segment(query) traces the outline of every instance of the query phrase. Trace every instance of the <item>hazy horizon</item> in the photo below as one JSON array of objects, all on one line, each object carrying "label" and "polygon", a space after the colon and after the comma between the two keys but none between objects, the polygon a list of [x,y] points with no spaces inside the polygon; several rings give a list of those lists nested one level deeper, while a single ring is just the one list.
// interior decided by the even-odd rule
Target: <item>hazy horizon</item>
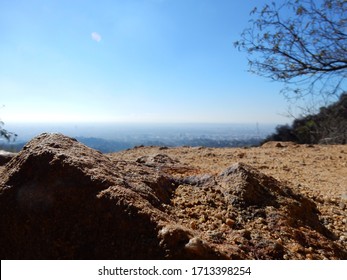
[{"label": "hazy horizon", "polygon": [[142,137],[153,138],[188,137],[203,137],[214,139],[247,138],[248,137],[264,137],[274,131],[277,124],[261,123],[170,123],[94,123],[42,123],[31,123],[7,122],[4,128],[14,133],[18,134],[17,141],[27,141],[43,132],[54,133],[62,133],[72,137],[91,137],[100,138],[108,140],[125,140],[131,138]]}]

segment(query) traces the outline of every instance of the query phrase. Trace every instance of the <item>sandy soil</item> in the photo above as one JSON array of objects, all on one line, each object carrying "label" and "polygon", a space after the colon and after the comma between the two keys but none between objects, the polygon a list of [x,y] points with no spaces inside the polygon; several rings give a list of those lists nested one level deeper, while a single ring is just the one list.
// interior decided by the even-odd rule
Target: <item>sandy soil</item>
[{"label": "sandy soil", "polygon": [[288,184],[292,187],[299,189],[313,196],[337,201],[343,198],[347,199],[347,145],[299,145],[291,143],[286,143],[268,142],[261,147],[249,148],[215,148],[193,147],[166,148],[160,147],[142,147],[114,154],[117,158],[125,160],[135,160],[140,157],[146,155],[165,154],[180,162],[196,168],[195,172],[217,174],[234,163],[241,162],[251,165],[262,172]]},{"label": "sandy soil", "polygon": [[[229,258],[234,259],[346,259],[347,245],[347,145],[299,145],[292,143],[269,142],[260,147],[246,148],[164,147],[140,147],[106,155],[118,166],[133,166],[141,170],[141,167],[148,166],[153,169],[157,169],[175,178],[180,184],[174,189],[169,203],[163,203],[161,210],[167,213],[173,220],[195,232]],[[284,210],[280,207],[276,209],[268,204],[260,208],[241,208],[227,202],[225,194],[219,185],[203,182],[201,186],[196,187],[192,181],[185,183],[185,180],[201,180],[222,177],[221,173],[237,163],[243,163],[266,175],[271,176],[278,180],[276,184],[286,186],[305,197],[307,208],[301,208],[300,213],[294,211],[293,217],[286,216],[289,208],[284,203]],[[329,236],[320,234],[319,228],[292,225],[297,217],[305,217],[306,213],[318,216],[316,224],[320,225],[329,231]],[[289,198],[278,198],[285,202],[292,203]],[[267,184],[274,179],[268,177],[263,183]],[[316,208],[309,208],[313,200]],[[195,248],[196,244],[189,244]]]},{"label": "sandy soil", "polygon": [[[181,177],[200,174],[218,174],[233,164],[240,162],[245,163],[257,169],[263,173],[272,176],[315,202],[320,212],[320,219],[324,225],[338,237],[338,242],[347,248],[347,145],[299,145],[292,143],[286,143],[268,142],[261,147],[247,148],[219,148],[189,147],[170,148],[164,147],[140,147],[111,155],[115,159],[135,161],[142,157],[152,155],[167,155],[176,162],[182,163],[182,168],[164,170],[174,176]],[[182,189],[176,193],[176,200],[180,201],[180,196],[193,196],[192,190]],[[291,258],[309,258],[311,257],[291,256]],[[196,226],[193,224],[186,224],[192,228]]]}]

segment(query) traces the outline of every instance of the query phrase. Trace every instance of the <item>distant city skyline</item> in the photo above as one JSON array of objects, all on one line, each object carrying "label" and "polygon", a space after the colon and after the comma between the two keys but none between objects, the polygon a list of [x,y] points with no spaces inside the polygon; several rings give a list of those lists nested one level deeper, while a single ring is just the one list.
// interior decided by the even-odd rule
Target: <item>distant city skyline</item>
[{"label": "distant city skyline", "polygon": [[[246,141],[250,139],[263,139],[275,131],[276,124],[261,124],[257,123],[251,124],[190,124],[134,124],[86,123],[71,123],[26,123],[9,123],[5,126],[11,131],[15,131],[17,135],[15,143],[21,143],[26,142],[42,133],[61,133],[67,136],[78,138],[88,138],[88,137],[107,140],[123,141],[125,143],[135,143],[138,145],[153,142],[162,142],[168,145],[188,145],[188,141],[199,139],[208,139],[214,141],[222,140],[223,141]],[[8,142],[4,139],[0,139],[0,145]]]},{"label": "distant city skyline", "polygon": [[148,123],[289,123],[290,119],[283,116],[287,109],[287,102],[280,92],[282,85],[248,73],[247,56],[234,48],[233,43],[248,24],[249,13],[255,5],[263,5],[268,1],[188,0],[115,0],[85,1],[49,0],[45,1],[31,0],[2,1],[0,5],[0,31],[1,35],[0,52],[0,105],[5,105],[0,110],[0,119],[5,122],[113,122]]}]

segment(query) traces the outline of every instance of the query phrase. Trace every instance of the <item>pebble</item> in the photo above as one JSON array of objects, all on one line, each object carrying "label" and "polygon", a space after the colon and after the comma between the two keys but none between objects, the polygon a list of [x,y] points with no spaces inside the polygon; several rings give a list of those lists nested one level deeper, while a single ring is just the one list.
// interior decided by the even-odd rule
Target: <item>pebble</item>
[{"label": "pebble", "polygon": [[230,227],[228,225],[224,224],[221,225],[221,230],[224,231],[230,230],[229,229]]},{"label": "pebble", "polygon": [[190,227],[195,230],[196,228],[197,230],[197,222],[195,221],[191,221],[190,223]]},{"label": "pebble", "polygon": [[341,199],[345,201],[347,201],[347,193],[343,193],[341,196]]},{"label": "pebble", "polygon": [[194,252],[197,253],[202,253],[204,250],[205,249],[202,240],[196,237],[195,237],[191,239],[190,239],[188,243],[185,245],[185,249],[188,251]]},{"label": "pebble", "polygon": [[294,243],[291,248],[291,251],[297,253],[302,251],[302,246],[296,243]]},{"label": "pebble", "polygon": [[222,220],[223,216],[222,213],[217,213],[215,216],[216,218]]},{"label": "pebble", "polygon": [[229,226],[229,227],[233,227],[233,226],[235,223],[235,221],[231,220],[233,219],[227,218],[225,222],[225,224]]}]

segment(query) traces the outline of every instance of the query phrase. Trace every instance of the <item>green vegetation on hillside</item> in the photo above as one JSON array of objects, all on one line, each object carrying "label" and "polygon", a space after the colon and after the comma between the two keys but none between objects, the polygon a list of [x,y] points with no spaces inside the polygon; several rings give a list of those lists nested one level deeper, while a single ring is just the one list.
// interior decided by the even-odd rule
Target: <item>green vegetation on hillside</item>
[{"label": "green vegetation on hillside", "polygon": [[346,144],[347,142],[347,92],[340,96],[340,99],[336,102],[326,107],[322,107],[317,114],[310,115],[294,120],[292,125],[281,125],[276,128],[276,132],[268,137],[264,142],[269,141],[292,141],[303,144]]}]

